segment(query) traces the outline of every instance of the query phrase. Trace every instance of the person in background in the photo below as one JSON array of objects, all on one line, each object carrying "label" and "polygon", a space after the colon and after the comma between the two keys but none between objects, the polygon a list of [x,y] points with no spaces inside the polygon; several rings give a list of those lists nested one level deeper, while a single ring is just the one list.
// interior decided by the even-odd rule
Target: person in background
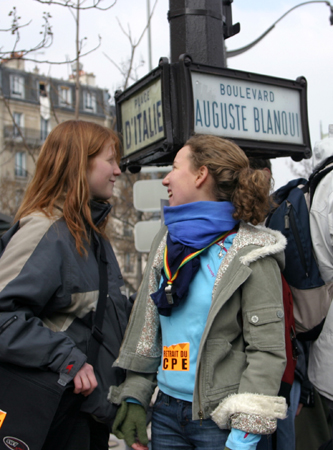
[{"label": "person in background", "polygon": [[250,167],[255,170],[262,170],[266,176],[270,183],[270,188],[273,189],[274,185],[274,181],[272,173],[272,165],[270,159],[251,157],[249,157],[249,159]]},{"label": "person in background", "polygon": [[[333,171],[329,171],[321,180],[316,188],[313,198],[310,213],[310,228],[314,251],[321,276],[325,283],[330,285],[329,290],[332,299],[333,291]],[[333,364],[332,355],[333,347],[332,343],[333,325],[333,309],[331,304],[323,328],[317,340],[313,342],[310,348],[308,374],[310,380],[329,409],[331,417],[331,426],[333,423],[333,381],[332,376]],[[316,168],[320,164],[327,165],[328,159],[333,156],[333,132],[329,137],[316,143],[314,147],[314,159],[316,163]],[[331,429],[331,440],[332,442],[333,431]],[[333,165],[333,161],[329,163]]]},{"label": "person in background", "polygon": [[[257,447],[258,450],[295,450],[295,430],[294,423],[295,417],[298,412],[301,386],[297,371],[295,378],[294,378],[296,362],[294,359],[292,344],[290,340],[290,330],[286,330],[286,342],[287,360],[287,364],[285,372],[282,378],[279,395],[285,395],[288,405],[287,417],[283,420],[277,420],[277,430],[271,435],[267,436],[263,436]],[[250,167],[253,169],[262,170],[266,176],[272,190],[274,183],[272,171],[272,167],[270,159],[259,158],[253,157],[249,157]],[[288,286],[284,286],[284,295],[292,295]],[[289,308],[290,302],[285,303]],[[285,310],[285,319],[288,312]],[[287,344],[290,348],[288,352]],[[293,317],[292,310],[290,313]]]},{"label": "person in background", "polygon": [[[262,438],[257,448],[259,450],[292,450],[297,449],[317,450],[319,443],[326,442],[328,429],[326,408],[319,395],[310,381],[307,374],[308,363],[309,343],[296,340],[297,350],[297,360],[294,377],[295,376],[290,393],[287,397],[289,406],[286,419],[282,420],[278,420],[276,432],[270,436]],[[272,168],[270,160],[266,159],[249,157],[250,165],[253,168],[264,170],[267,176],[272,175]],[[285,389],[280,391],[281,395],[287,391]]]},{"label": "person in background", "polygon": [[[0,363],[10,363],[18,366],[34,368],[58,373],[62,384],[67,385],[43,447],[48,450],[107,450],[111,424],[117,408],[107,401],[108,386],[112,383],[119,383],[125,378],[122,369],[112,368],[112,364],[117,355],[127,322],[129,309],[127,301],[120,291],[123,281],[114,253],[105,233],[105,229],[111,207],[108,201],[112,194],[115,181],[121,172],[118,165],[120,158],[119,140],[115,132],[92,122],[70,120],[60,124],[51,131],[42,147],[37,163],[35,173],[16,216],[20,228],[11,238],[0,260],[1,285],[0,290]],[[99,346],[96,360],[93,367],[87,360],[88,347],[91,340],[93,320],[99,293],[99,277],[98,262],[102,249],[107,265],[107,277],[108,293],[103,322],[103,343]],[[20,423],[17,423],[17,436],[20,436]],[[5,431],[6,419],[1,430]],[[17,319],[10,321],[14,314]]]},{"label": "person in background", "polygon": [[286,417],[286,399],[277,396],[286,361],[285,348],[281,276],[280,271],[283,267],[285,238],[278,232],[254,226],[263,221],[269,210],[269,184],[262,170],[252,170],[245,154],[235,143],[215,136],[195,135],[188,140],[175,157],[172,170],[163,181],[168,190],[170,206],[164,208],[165,224],[154,240],[146,269],[116,365],[127,370],[126,381],[120,386],[110,386],[109,400],[121,406],[114,423],[113,433],[135,449],[143,448],[148,441],[145,435],[146,411],[157,382],[159,392],[153,408],[152,425],[152,449],[157,450],[171,448],[217,450],[225,448],[233,450],[254,450],[263,434],[270,434],[275,430],[277,419]]}]

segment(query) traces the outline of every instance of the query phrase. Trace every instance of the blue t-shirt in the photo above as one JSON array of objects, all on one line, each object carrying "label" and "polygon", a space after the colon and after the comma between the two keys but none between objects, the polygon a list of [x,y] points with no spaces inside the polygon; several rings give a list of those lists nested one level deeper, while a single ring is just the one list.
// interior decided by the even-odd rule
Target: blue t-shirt
[{"label": "blue t-shirt", "polygon": [[236,233],[226,237],[224,244],[224,251],[219,244],[214,244],[200,254],[200,267],[190,284],[187,297],[181,302],[179,306],[172,309],[171,316],[160,316],[163,350],[161,363],[158,370],[157,379],[159,388],[165,393],[173,397],[191,402],[193,401],[193,393],[195,381],[196,365],[201,338],[205,327],[212,299],[212,292],[218,270],[222,260],[231,245]]}]

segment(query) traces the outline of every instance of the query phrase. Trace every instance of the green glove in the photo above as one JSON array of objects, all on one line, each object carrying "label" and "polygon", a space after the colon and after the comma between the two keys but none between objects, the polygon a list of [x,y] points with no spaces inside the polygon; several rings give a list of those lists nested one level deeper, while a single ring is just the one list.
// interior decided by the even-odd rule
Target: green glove
[{"label": "green glove", "polygon": [[128,408],[128,404],[126,401],[122,401],[121,405],[117,412],[112,428],[112,433],[117,437],[120,439],[124,439],[124,437],[121,431],[120,432],[120,427],[124,421],[126,417]]},{"label": "green glove", "polygon": [[149,442],[146,429],[146,413],[144,409],[141,405],[134,403],[128,403],[125,401],[123,401],[117,413],[112,429],[112,433],[119,439],[124,439],[129,447],[130,447],[135,443],[137,438],[141,444],[145,445]]}]

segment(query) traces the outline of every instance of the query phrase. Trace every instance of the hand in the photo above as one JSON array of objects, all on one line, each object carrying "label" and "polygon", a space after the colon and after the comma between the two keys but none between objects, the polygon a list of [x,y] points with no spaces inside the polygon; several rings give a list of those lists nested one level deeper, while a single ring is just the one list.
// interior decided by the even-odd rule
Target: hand
[{"label": "hand", "polygon": [[131,447],[132,448],[135,450],[149,450],[149,448],[147,446],[143,445],[142,444],[137,442],[138,443],[134,443]]},{"label": "hand", "polygon": [[296,413],[296,415],[297,417],[300,413],[303,407],[303,404],[301,403],[299,403]]},{"label": "hand", "polygon": [[117,413],[112,429],[112,433],[119,439],[124,439],[128,446],[132,447],[135,450],[148,450],[147,443],[148,445],[148,438],[146,428],[146,413],[144,409],[141,405],[134,403],[128,403],[123,401]]},{"label": "hand", "polygon": [[98,384],[95,376],[93,367],[89,363],[85,363],[77,373],[74,378],[74,387],[75,385],[74,393],[77,394],[81,393],[82,395],[87,396],[92,393]]}]

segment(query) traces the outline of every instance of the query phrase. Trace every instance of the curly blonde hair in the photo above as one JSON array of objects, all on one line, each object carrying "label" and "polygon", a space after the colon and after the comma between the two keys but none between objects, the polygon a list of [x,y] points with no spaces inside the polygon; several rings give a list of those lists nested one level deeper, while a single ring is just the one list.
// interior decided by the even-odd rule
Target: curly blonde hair
[{"label": "curly blonde hair", "polygon": [[233,217],[238,220],[242,220],[256,225],[264,221],[270,209],[270,195],[269,197],[270,184],[266,176],[262,170],[250,169],[249,159],[241,148],[232,141],[211,135],[202,135],[198,134],[191,137],[185,144],[191,148],[191,152],[190,156],[192,164],[195,169],[206,166],[215,183],[214,189],[214,193],[218,201],[231,201],[235,207],[235,211]]}]

